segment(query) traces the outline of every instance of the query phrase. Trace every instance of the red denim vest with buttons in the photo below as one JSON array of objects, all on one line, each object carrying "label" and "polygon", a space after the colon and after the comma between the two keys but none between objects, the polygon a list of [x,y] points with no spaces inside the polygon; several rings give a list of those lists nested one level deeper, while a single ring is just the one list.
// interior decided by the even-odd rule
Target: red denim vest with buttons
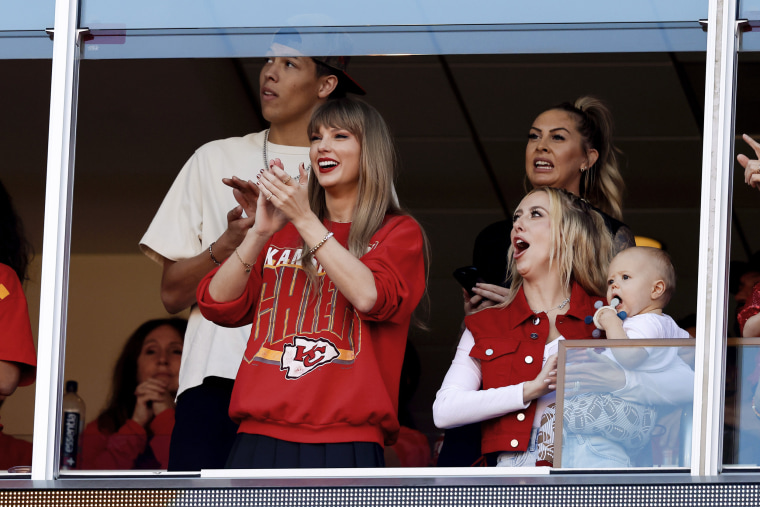
[{"label": "red denim vest with buttons", "polygon": [[[475,343],[469,355],[481,362],[483,389],[508,386],[535,379],[542,367],[544,350],[550,327],[546,313],[534,314],[528,304],[521,286],[512,304],[503,308],[488,308],[465,318],[466,327],[472,332]],[[482,454],[509,451],[527,451],[537,404],[532,402],[528,407],[482,423]],[[595,325],[585,323],[585,318],[593,315],[596,310],[594,303],[604,299],[586,293],[581,286],[573,281],[569,306],[566,314],[556,316],[555,325],[564,339],[591,339]]]}]

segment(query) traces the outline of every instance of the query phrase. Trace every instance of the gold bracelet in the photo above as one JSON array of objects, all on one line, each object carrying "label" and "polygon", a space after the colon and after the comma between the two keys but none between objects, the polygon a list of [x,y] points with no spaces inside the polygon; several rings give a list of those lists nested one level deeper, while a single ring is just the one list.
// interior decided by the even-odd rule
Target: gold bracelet
[{"label": "gold bracelet", "polygon": [[306,255],[312,255],[332,237],[334,236],[333,232],[328,232],[322,240],[309,250],[308,254]]},{"label": "gold bracelet", "polygon": [[215,242],[212,242],[209,247],[208,249],[210,257],[212,261],[215,265],[220,266],[221,264],[215,257],[212,249]]},{"label": "gold bracelet", "polygon": [[255,262],[250,264],[245,262],[240,255],[236,247],[235,252],[236,254],[241,263],[244,265],[245,271],[246,273],[250,273]]}]

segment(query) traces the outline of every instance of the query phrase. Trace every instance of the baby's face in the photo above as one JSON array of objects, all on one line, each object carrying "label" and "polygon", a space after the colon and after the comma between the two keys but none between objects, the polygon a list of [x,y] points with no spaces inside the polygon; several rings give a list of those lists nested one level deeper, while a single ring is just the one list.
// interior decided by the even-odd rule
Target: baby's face
[{"label": "baby's face", "polygon": [[629,249],[621,252],[613,259],[609,266],[607,280],[607,299],[609,303],[615,297],[620,298],[620,303],[615,307],[618,312],[625,311],[629,317],[657,309],[651,296],[656,282],[662,279],[654,266],[656,262],[650,256],[635,249]]}]

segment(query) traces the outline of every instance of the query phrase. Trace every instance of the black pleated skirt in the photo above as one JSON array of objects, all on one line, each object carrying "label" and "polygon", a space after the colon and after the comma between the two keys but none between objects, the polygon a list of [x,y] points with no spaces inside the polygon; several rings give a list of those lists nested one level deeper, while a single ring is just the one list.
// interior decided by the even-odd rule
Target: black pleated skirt
[{"label": "black pleated skirt", "polygon": [[274,469],[297,468],[362,468],[385,467],[383,448],[375,442],[323,443],[319,444],[291,442],[261,435],[242,433],[238,433],[225,467],[229,469]]}]

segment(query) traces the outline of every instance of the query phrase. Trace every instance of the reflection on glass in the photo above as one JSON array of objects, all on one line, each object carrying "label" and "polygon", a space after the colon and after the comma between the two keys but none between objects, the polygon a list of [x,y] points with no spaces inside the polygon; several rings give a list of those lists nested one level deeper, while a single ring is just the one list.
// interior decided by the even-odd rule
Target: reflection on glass
[{"label": "reflection on glass", "polygon": [[[555,420],[557,440],[554,459],[555,465],[564,468],[611,468],[688,466],[693,394],[694,371],[683,359],[693,348],[693,340],[638,340],[639,347],[632,347],[630,341],[624,344],[604,347],[580,346],[580,342],[563,341],[560,351],[556,411],[564,416]],[[633,369],[625,369],[615,360],[618,356],[643,347],[648,354],[648,359]]]},{"label": "reflection on glass", "polygon": [[[298,28],[308,55],[414,55],[437,54],[461,55],[484,54],[513,54],[704,51],[707,43],[706,34],[694,17],[692,21],[657,23],[603,24],[564,24],[561,30],[550,24],[510,25],[378,26],[355,28]],[[158,29],[154,30],[128,29],[122,27],[90,25],[92,39],[85,40],[84,59],[145,58],[200,58],[264,56],[277,28]],[[350,42],[338,48],[332,43],[334,33],[345,36]],[[170,35],[173,44],[163,44]]]},{"label": "reflection on glass", "polygon": [[505,2],[498,0],[481,0],[476,10],[467,3],[454,0],[419,0],[413,3],[403,0],[387,0],[381,3],[367,3],[360,9],[346,9],[344,3],[328,0],[317,5],[307,0],[292,0],[288,2],[268,4],[264,9],[259,3],[237,0],[221,2],[210,0],[199,0],[189,3],[178,0],[164,0],[158,10],[150,0],[137,0],[128,3],[99,0],[84,0],[82,4],[82,24],[90,27],[99,23],[121,23],[127,28],[175,28],[304,26],[429,25],[512,23],[596,23],[694,21],[707,18],[708,0],[672,0],[665,2],[650,0],[631,2],[610,2],[602,0],[567,1],[561,0],[545,0],[539,10],[530,3]]},{"label": "reflection on glass", "polygon": [[760,378],[760,338],[730,339],[727,347],[723,458],[724,464],[745,465],[760,465],[760,390],[757,385]]}]

